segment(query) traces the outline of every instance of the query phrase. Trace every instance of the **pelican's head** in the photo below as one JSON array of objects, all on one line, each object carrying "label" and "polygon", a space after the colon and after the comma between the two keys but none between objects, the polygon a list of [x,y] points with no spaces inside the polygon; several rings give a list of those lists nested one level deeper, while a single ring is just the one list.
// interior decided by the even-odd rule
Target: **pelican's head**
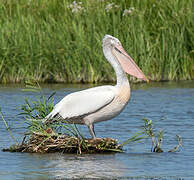
[{"label": "pelican's head", "polygon": [[110,35],[105,35],[103,39],[103,47],[107,47],[107,46],[111,47],[110,46],[112,47],[117,45],[121,45],[120,41],[116,38]]},{"label": "pelican's head", "polygon": [[111,51],[111,54],[115,57],[114,59],[118,61],[122,67],[125,72],[137,78],[142,79],[145,81],[149,82],[149,81],[141,70],[137,65],[133,59],[128,55],[122,46],[121,42],[116,38],[110,35],[105,35],[105,37],[103,39],[103,49],[108,49],[106,50]]}]

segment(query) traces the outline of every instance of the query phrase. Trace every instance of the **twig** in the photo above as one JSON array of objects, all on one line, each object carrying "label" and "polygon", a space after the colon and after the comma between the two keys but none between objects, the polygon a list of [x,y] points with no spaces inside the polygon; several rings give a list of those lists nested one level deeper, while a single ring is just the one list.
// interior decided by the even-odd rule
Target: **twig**
[{"label": "twig", "polygon": [[3,115],[0,110],[0,114],[3,121],[11,137],[17,145],[18,144],[19,144],[13,135],[10,129],[9,128],[9,127],[3,116]]},{"label": "twig", "polygon": [[176,135],[178,143],[178,145],[172,149],[167,152],[175,152],[180,148],[178,147],[182,146],[182,140],[181,136],[177,135]]}]

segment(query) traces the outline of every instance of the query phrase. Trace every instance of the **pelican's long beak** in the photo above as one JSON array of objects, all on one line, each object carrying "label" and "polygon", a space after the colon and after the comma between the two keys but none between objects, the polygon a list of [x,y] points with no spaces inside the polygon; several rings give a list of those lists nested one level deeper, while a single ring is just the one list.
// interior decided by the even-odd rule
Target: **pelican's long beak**
[{"label": "pelican's long beak", "polygon": [[143,80],[149,82],[149,81],[141,70],[137,65],[133,59],[129,56],[121,45],[118,45],[114,47],[113,52],[113,53],[121,65],[124,71],[129,74],[135,77]]}]

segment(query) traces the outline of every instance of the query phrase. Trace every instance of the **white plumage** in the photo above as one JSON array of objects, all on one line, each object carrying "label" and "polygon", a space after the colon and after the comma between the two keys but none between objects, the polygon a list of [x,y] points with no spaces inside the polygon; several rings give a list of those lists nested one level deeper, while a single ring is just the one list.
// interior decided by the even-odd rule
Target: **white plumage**
[{"label": "white plumage", "polygon": [[128,102],[130,97],[130,88],[127,76],[126,76],[125,72],[143,80],[148,81],[145,76],[130,56],[126,53],[118,39],[109,35],[106,35],[103,40],[103,52],[107,60],[111,64],[115,71],[117,79],[117,84],[114,86],[104,86],[96,87],[72,93],[64,97],[54,108],[46,117],[45,123],[53,123],[56,119],[59,121],[65,120],[65,122],[79,124],[83,124],[87,125],[91,134],[93,138],[96,138],[94,130],[94,123],[102,121],[111,119],[119,114],[124,108]]},{"label": "white plumage", "polygon": [[115,95],[115,93],[112,86],[100,86],[102,87],[97,87],[84,90],[76,92],[69,94],[62,99],[58,104],[56,104],[53,110],[46,118],[53,118],[55,115],[60,114],[60,116],[64,119],[79,118],[97,111],[105,106],[110,103],[114,99]]}]

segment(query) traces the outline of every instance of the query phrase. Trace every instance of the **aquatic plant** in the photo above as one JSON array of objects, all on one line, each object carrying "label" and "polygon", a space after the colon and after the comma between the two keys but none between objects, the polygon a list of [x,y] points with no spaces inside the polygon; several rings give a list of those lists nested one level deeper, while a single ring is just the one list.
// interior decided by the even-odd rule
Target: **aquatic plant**
[{"label": "aquatic plant", "polygon": [[29,133],[34,132],[42,132],[46,130],[46,128],[48,128],[43,122],[42,124],[42,119],[53,109],[54,105],[54,99],[53,97],[55,93],[54,91],[50,96],[46,97],[43,93],[42,89],[39,84],[40,83],[36,82],[29,81],[27,82],[26,83],[26,88],[22,90],[25,91],[27,91],[34,92],[38,94],[34,100],[29,100],[28,98],[24,98],[25,102],[25,104],[21,105],[21,111],[23,111],[19,114],[22,115],[24,118],[25,123],[28,124],[27,131],[28,129]]},{"label": "aquatic plant", "polygon": [[152,141],[151,152],[163,152],[163,150],[161,148],[163,137],[163,130],[159,130],[159,132],[157,133],[154,132],[153,127],[152,120],[149,120],[145,118],[143,118],[144,123],[144,127],[143,127],[145,134],[147,134],[148,137],[151,137]]},{"label": "aquatic plant", "polygon": [[[165,0],[161,1],[151,0],[144,1],[140,0],[108,1],[85,1],[81,0],[77,1],[65,0],[45,1],[35,0],[37,1],[15,0],[9,1],[5,0],[1,0],[0,9],[0,82],[4,83],[25,81],[27,79],[34,79],[40,82],[64,82],[68,83],[89,82],[93,83],[100,82],[112,82],[116,81],[113,70],[105,60],[101,48],[101,41],[105,34],[110,34],[119,38],[125,48],[141,68],[145,74],[147,74],[151,80],[157,81],[162,80],[181,80],[194,79],[194,40],[194,27],[193,0],[181,1],[182,0],[173,1]],[[130,77],[132,81],[136,80]]]},{"label": "aquatic plant", "polygon": [[[155,152],[159,153],[163,152],[162,148],[162,144],[164,131],[162,130],[160,130],[157,132],[154,130],[152,120],[149,120],[145,118],[141,119],[144,121],[143,132],[148,136],[146,137],[151,137],[152,141],[151,152]],[[176,135],[178,143],[178,145],[172,149],[167,152],[174,152],[178,151],[180,146],[182,146],[182,140],[181,136],[177,135]]]},{"label": "aquatic plant", "polygon": [[68,124],[61,123],[49,124],[45,124],[44,122],[44,118],[50,113],[54,106],[54,98],[55,92],[51,93],[48,97],[44,94],[38,82],[34,81],[29,81],[27,82],[26,83],[26,88],[22,90],[24,91],[28,91],[36,93],[35,99],[31,100],[28,98],[24,98],[25,102],[21,107],[21,111],[20,116],[21,114],[24,118],[25,123],[28,124],[27,131],[26,135],[27,134],[40,134],[44,135],[48,133],[47,131],[51,131],[47,129],[49,129],[54,130],[57,135],[61,129],[65,130],[65,134],[70,136],[71,135],[75,136],[76,137],[83,137],[82,135],[75,124]]}]

